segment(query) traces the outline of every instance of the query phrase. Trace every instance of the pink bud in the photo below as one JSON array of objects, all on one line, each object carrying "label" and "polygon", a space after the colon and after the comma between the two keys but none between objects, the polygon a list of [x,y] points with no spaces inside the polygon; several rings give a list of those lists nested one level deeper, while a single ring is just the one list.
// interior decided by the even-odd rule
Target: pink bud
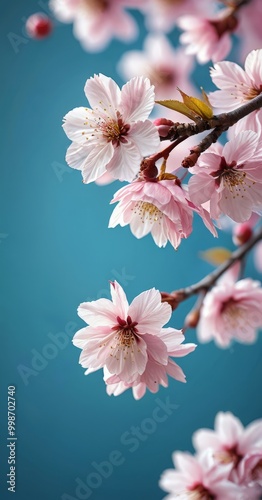
[{"label": "pink bud", "polygon": [[47,37],[51,32],[53,27],[52,23],[50,19],[46,14],[42,13],[35,13],[28,18],[26,22],[26,29],[28,36],[34,39],[41,39]]},{"label": "pink bud", "polygon": [[200,317],[200,313],[199,309],[193,309],[188,314],[185,319],[185,327],[188,328],[196,328],[196,327],[198,324]]},{"label": "pink bud", "polygon": [[160,137],[166,137],[168,134],[171,126],[174,126],[174,122],[171,120],[164,118],[158,118],[153,121],[153,122],[156,127],[157,127],[158,131]]},{"label": "pink bud", "polygon": [[234,227],[233,232],[233,241],[235,245],[239,246],[247,242],[251,237],[253,233],[250,224],[247,222],[243,222],[245,223],[238,224]]}]

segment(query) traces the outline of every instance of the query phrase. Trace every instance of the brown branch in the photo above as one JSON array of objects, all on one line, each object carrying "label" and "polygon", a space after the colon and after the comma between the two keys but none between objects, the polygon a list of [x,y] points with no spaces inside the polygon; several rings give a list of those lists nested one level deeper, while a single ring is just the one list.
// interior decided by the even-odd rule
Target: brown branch
[{"label": "brown branch", "polygon": [[212,272],[196,283],[182,289],[175,291],[170,294],[165,292],[161,293],[163,302],[168,302],[171,306],[173,310],[183,301],[192,296],[201,292],[207,292],[226,271],[237,261],[241,261],[245,256],[256,244],[256,243],[262,239],[262,226],[248,241],[232,253],[230,257],[222,264]]},{"label": "brown branch", "polygon": [[241,106],[234,110],[230,112],[212,116],[210,119],[203,119],[199,117],[196,123],[182,123],[178,125],[176,124],[170,128],[169,132],[167,136],[162,139],[169,140],[173,141],[183,136],[187,136],[187,137],[198,134],[204,131],[219,128],[226,130],[233,125],[246,116],[252,112],[261,108],[262,106],[262,93],[257,96]]}]

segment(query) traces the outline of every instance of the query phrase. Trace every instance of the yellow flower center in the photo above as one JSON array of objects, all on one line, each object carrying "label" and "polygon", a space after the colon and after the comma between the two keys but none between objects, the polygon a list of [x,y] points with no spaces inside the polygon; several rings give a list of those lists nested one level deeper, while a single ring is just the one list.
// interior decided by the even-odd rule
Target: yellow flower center
[{"label": "yellow flower center", "polygon": [[148,202],[138,201],[135,205],[134,209],[132,209],[134,213],[139,215],[143,224],[147,220],[151,222],[151,223],[159,221],[158,222],[160,223],[163,216],[163,213],[153,204]]}]

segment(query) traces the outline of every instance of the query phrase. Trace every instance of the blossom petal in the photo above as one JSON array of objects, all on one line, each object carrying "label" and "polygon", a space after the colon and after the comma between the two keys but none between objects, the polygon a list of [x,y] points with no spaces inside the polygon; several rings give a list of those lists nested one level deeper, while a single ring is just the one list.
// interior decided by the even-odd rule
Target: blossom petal
[{"label": "blossom petal", "polygon": [[121,109],[123,117],[125,122],[130,123],[135,121],[146,120],[153,109],[155,96],[154,91],[154,86],[151,85],[149,79],[144,77],[134,77],[122,87],[121,102]]},{"label": "blossom petal", "polygon": [[92,108],[101,110],[103,115],[105,114],[113,118],[116,118],[116,110],[119,106],[121,97],[121,92],[117,84],[113,79],[102,74],[98,74],[100,75],[95,75],[86,81],[84,89],[87,98]]},{"label": "blossom petal", "polygon": [[258,88],[261,84],[262,80],[262,65],[261,61],[262,55],[262,49],[257,49],[259,50],[252,50],[247,56],[245,62],[245,70],[250,79],[254,82],[254,83]]},{"label": "blossom petal", "polygon": [[224,412],[219,412],[216,417],[215,422],[215,428],[222,442],[223,443],[228,446],[234,446],[238,442],[239,438],[243,432],[243,427],[239,419],[229,412],[223,413]]},{"label": "blossom petal", "polygon": [[133,321],[137,321],[138,325],[139,333],[157,334],[161,331],[162,326],[168,322],[171,316],[172,311],[170,305],[166,303],[161,303],[161,296],[159,291],[154,288],[143,292],[134,299],[131,304],[129,308],[129,314]]},{"label": "blossom petal", "polygon": [[158,337],[156,335],[144,334],[142,339],[146,342],[147,346],[147,353],[157,362],[164,365],[167,365],[168,361],[167,347],[165,343]]},{"label": "blossom petal", "polygon": [[188,183],[190,200],[197,206],[199,206],[206,202],[210,200],[215,190],[215,179],[211,176],[207,174],[195,174],[190,178]]},{"label": "blossom petal", "polygon": [[77,142],[83,145],[86,145],[86,134],[89,130],[87,123],[89,110],[83,107],[77,107],[67,113],[63,118],[64,122],[62,126],[68,138],[73,141]]},{"label": "blossom petal", "polygon": [[243,131],[230,141],[226,143],[223,149],[223,155],[229,164],[235,160],[239,164],[241,164],[250,159],[251,159],[255,152],[258,144],[258,134],[252,131]]},{"label": "blossom petal", "polygon": [[221,445],[221,443],[219,437],[213,430],[207,429],[199,429],[193,434],[192,439],[193,445],[197,452],[202,451],[206,449],[211,448],[214,450],[220,449]]},{"label": "blossom petal", "polygon": [[184,373],[180,366],[176,364],[173,360],[169,360],[167,368],[167,373],[173,378],[179,381],[184,383],[186,382],[186,378]]},{"label": "blossom petal", "polygon": [[114,149],[111,143],[109,142],[101,146],[95,147],[90,151],[82,170],[83,179],[85,183],[89,183],[101,177],[105,173],[106,169],[105,167],[109,164],[111,160],[114,153]]},{"label": "blossom petal", "polygon": [[120,317],[121,319],[126,320],[128,312],[128,309],[129,305],[124,291],[120,284],[116,281],[115,281],[111,283],[110,287],[113,304],[115,305],[115,309]]},{"label": "blossom petal", "polygon": [[78,313],[79,317],[92,326],[96,327],[99,326],[115,326],[117,323],[116,317],[117,317],[115,305],[109,300],[104,298],[102,298],[95,301],[81,303],[78,308]]},{"label": "blossom petal", "polygon": [[226,90],[230,90],[234,88],[236,83],[240,84],[242,83],[247,86],[251,85],[250,84],[250,80],[243,69],[237,64],[233,62],[224,61],[214,64],[214,68],[211,68],[210,73],[211,78],[214,84],[219,88]]},{"label": "blossom petal", "polygon": [[142,122],[138,122],[131,126],[128,136],[129,140],[132,140],[141,153],[141,156],[147,156],[157,151],[160,144],[160,140],[158,132],[156,126],[149,120]]},{"label": "blossom petal", "polygon": [[248,425],[244,432],[243,436],[240,441],[239,450],[240,453],[243,454],[249,453],[253,448],[260,447],[262,450],[262,419],[260,419],[255,421]]},{"label": "blossom petal", "polygon": [[137,174],[138,174],[142,157],[139,151],[134,143],[131,142],[123,144],[121,142],[114,150],[113,156],[111,160],[107,166],[107,170],[113,177],[118,179],[124,181],[132,182]]},{"label": "blossom petal", "polygon": [[86,148],[80,144],[76,142],[72,142],[72,144],[68,147],[66,155],[66,160],[68,164],[70,167],[78,170],[82,170],[87,158],[89,151],[90,150]]}]

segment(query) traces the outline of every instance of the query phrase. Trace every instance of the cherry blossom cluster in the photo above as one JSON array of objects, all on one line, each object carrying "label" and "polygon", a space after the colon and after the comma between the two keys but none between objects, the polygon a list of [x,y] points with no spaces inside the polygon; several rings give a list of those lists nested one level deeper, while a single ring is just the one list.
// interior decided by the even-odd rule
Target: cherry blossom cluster
[{"label": "cherry blossom cluster", "polygon": [[168,500],[181,499],[207,500],[213,498],[217,500],[260,500],[262,492],[262,420],[256,420],[244,428],[239,419],[229,412],[218,412],[215,421],[215,430],[205,429],[200,429],[193,434],[193,444],[196,451],[195,455],[183,452],[174,452],[173,459],[175,469],[166,470],[160,478],[160,487],[170,494],[164,498]]},{"label": "cherry blossom cluster", "polygon": [[[218,235],[211,219],[217,223],[223,214],[238,222],[246,222],[254,212],[260,213],[262,205],[262,172],[260,167],[262,158],[261,110],[254,111],[240,120],[231,128],[229,141],[223,146],[217,142],[201,153],[200,147],[191,149],[191,157],[195,157],[191,167],[181,173],[181,159],[176,160],[176,142],[171,143],[164,149],[160,147],[175,124],[167,118],[150,121],[149,116],[154,106],[154,87],[146,76],[134,77],[120,89],[112,79],[101,74],[88,79],[85,86],[85,93],[91,108],[77,107],[65,116],[63,127],[68,137],[73,141],[67,152],[66,159],[70,167],[81,170],[84,184],[96,181],[106,174],[115,179],[130,182],[115,194],[112,203],[118,202],[109,221],[109,227],[129,225],[132,232],[138,239],[150,233],[158,247],[165,246],[169,240],[174,248],[178,247],[182,238],[187,238],[192,231],[193,213],[197,213],[214,236]],[[228,61],[217,63],[211,71],[211,77],[220,89],[210,94],[209,98],[212,104],[232,110],[260,95],[262,84],[262,50],[255,50],[248,55],[244,69]],[[187,185],[182,182],[188,173],[192,174]],[[187,138],[186,134],[178,142]]]},{"label": "cherry blossom cluster", "polygon": [[119,395],[131,387],[135,400],[143,397],[147,389],[154,393],[158,391],[160,385],[168,387],[168,375],[181,382],[186,382],[184,373],[172,358],[184,356],[195,350],[196,345],[192,343],[183,344],[184,338],[182,331],[167,327],[162,328],[170,319],[172,311],[171,306],[162,302],[160,292],[154,288],[143,292],[135,298],[129,306],[124,290],[116,281],[110,284],[112,300],[104,299],[82,303],[78,309],[78,314],[89,326],[83,328],[76,333],[73,339],[73,344],[81,349],[80,364],[87,369],[85,375],[102,368],[104,369],[104,379],[108,394]]},{"label": "cherry blossom cluster", "polygon": [[75,36],[86,50],[90,52],[103,50],[114,37],[128,43],[138,37],[138,25],[130,9],[138,9],[143,16],[146,27],[151,33],[159,33],[165,35],[177,27],[181,29],[180,43],[186,45],[186,53],[195,55],[201,64],[211,60],[215,62],[224,58],[230,51],[232,44],[232,33],[242,39],[242,54],[246,54],[253,48],[259,47],[261,43],[261,32],[259,20],[262,14],[261,0],[225,0],[221,1],[199,0],[168,1],[164,0],[50,0],[50,9],[59,21],[67,23],[73,23],[73,31]]}]

